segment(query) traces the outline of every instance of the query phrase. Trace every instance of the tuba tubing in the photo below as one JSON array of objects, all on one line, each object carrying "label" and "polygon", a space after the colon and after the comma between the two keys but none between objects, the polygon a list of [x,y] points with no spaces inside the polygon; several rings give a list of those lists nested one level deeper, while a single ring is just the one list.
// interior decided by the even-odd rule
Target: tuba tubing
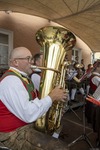
[{"label": "tuba tubing", "polygon": [[31,65],[31,69],[35,70],[36,69],[47,70],[54,71],[58,73],[59,73],[61,72],[55,69],[43,67],[39,66]]}]

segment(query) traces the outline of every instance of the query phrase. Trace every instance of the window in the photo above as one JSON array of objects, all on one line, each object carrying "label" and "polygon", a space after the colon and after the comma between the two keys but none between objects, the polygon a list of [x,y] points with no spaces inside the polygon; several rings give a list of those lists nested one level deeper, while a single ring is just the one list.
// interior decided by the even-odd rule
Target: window
[{"label": "window", "polygon": [[8,68],[8,58],[10,50],[12,50],[13,46],[13,32],[8,30],[0,29],[0,69],[4,68],[4,69]]},{"label": "window", "polygon": [[72,51],[72,60],[74,61],[78,61],[80,64],[82,56],[81,49],[73,48]]}]

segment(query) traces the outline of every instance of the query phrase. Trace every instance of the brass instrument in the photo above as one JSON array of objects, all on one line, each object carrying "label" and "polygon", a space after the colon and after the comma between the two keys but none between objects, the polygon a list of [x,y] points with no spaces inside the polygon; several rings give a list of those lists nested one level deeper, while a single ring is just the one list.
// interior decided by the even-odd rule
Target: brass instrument
[{"label": "brass instrument", "polygon": [[[40,87],[40,98],[42,98],[48,95],[53,88],[58,85],[60,85],[65,88],[65,84],[64,80],[65,76],[65,71],[66,63],[64,63],[64,60],[67,50],[71,49],[75,44],[76,42],[75,36],[69,31],[64,28],[60,27],[48,26],[47,27],[41,28],[36,34],[36,39],[39,44],[43,47],[43,66],[44,67],[40,68],[44,70],[42,76]],[[62,115],[63,105],[64,107],[64,102],[57,102],[55,101],[52,105],[52,106],[49,110],[49,111],[36,121],[35,126],[36,129],[40,131],[52,134],[57,128],[59,128]]]},{"label": "brass instrument", "polygon": [[79,69],[83,68],[83,64],[80,64],[78,63],[74,66],[78,69]]},{"label": "brass instrument", "polygon": [[77,78],[80,79],[83,75],[82,67],[83,69],[84,65],[82,64],[76,63],[75,66],[75,70],[76,68],[78,75],[77,73]]}]

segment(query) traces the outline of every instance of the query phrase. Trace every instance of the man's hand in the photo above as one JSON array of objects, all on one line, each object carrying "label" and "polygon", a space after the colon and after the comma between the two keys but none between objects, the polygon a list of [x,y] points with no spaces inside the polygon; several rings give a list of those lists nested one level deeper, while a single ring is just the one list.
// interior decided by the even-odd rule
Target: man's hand
[{"label": "man's hand", "polygon": [[61,87],[62,86],[58,86],[56,87],[50,92],[49,96],[51,97],[52,101],[56,101],[54,100],[59,101],[66,99],[67,99],[67,94],[66,90]]}]

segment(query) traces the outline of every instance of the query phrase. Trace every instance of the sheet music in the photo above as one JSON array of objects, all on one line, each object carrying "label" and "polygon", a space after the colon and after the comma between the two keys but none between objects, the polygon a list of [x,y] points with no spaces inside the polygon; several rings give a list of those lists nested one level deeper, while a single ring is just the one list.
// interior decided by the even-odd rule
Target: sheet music
[{"label": "sheet music", "polygon": [[100,83],[98,87],[96,90],[93,95],[94,98],[98,101],[100,101]]}]

